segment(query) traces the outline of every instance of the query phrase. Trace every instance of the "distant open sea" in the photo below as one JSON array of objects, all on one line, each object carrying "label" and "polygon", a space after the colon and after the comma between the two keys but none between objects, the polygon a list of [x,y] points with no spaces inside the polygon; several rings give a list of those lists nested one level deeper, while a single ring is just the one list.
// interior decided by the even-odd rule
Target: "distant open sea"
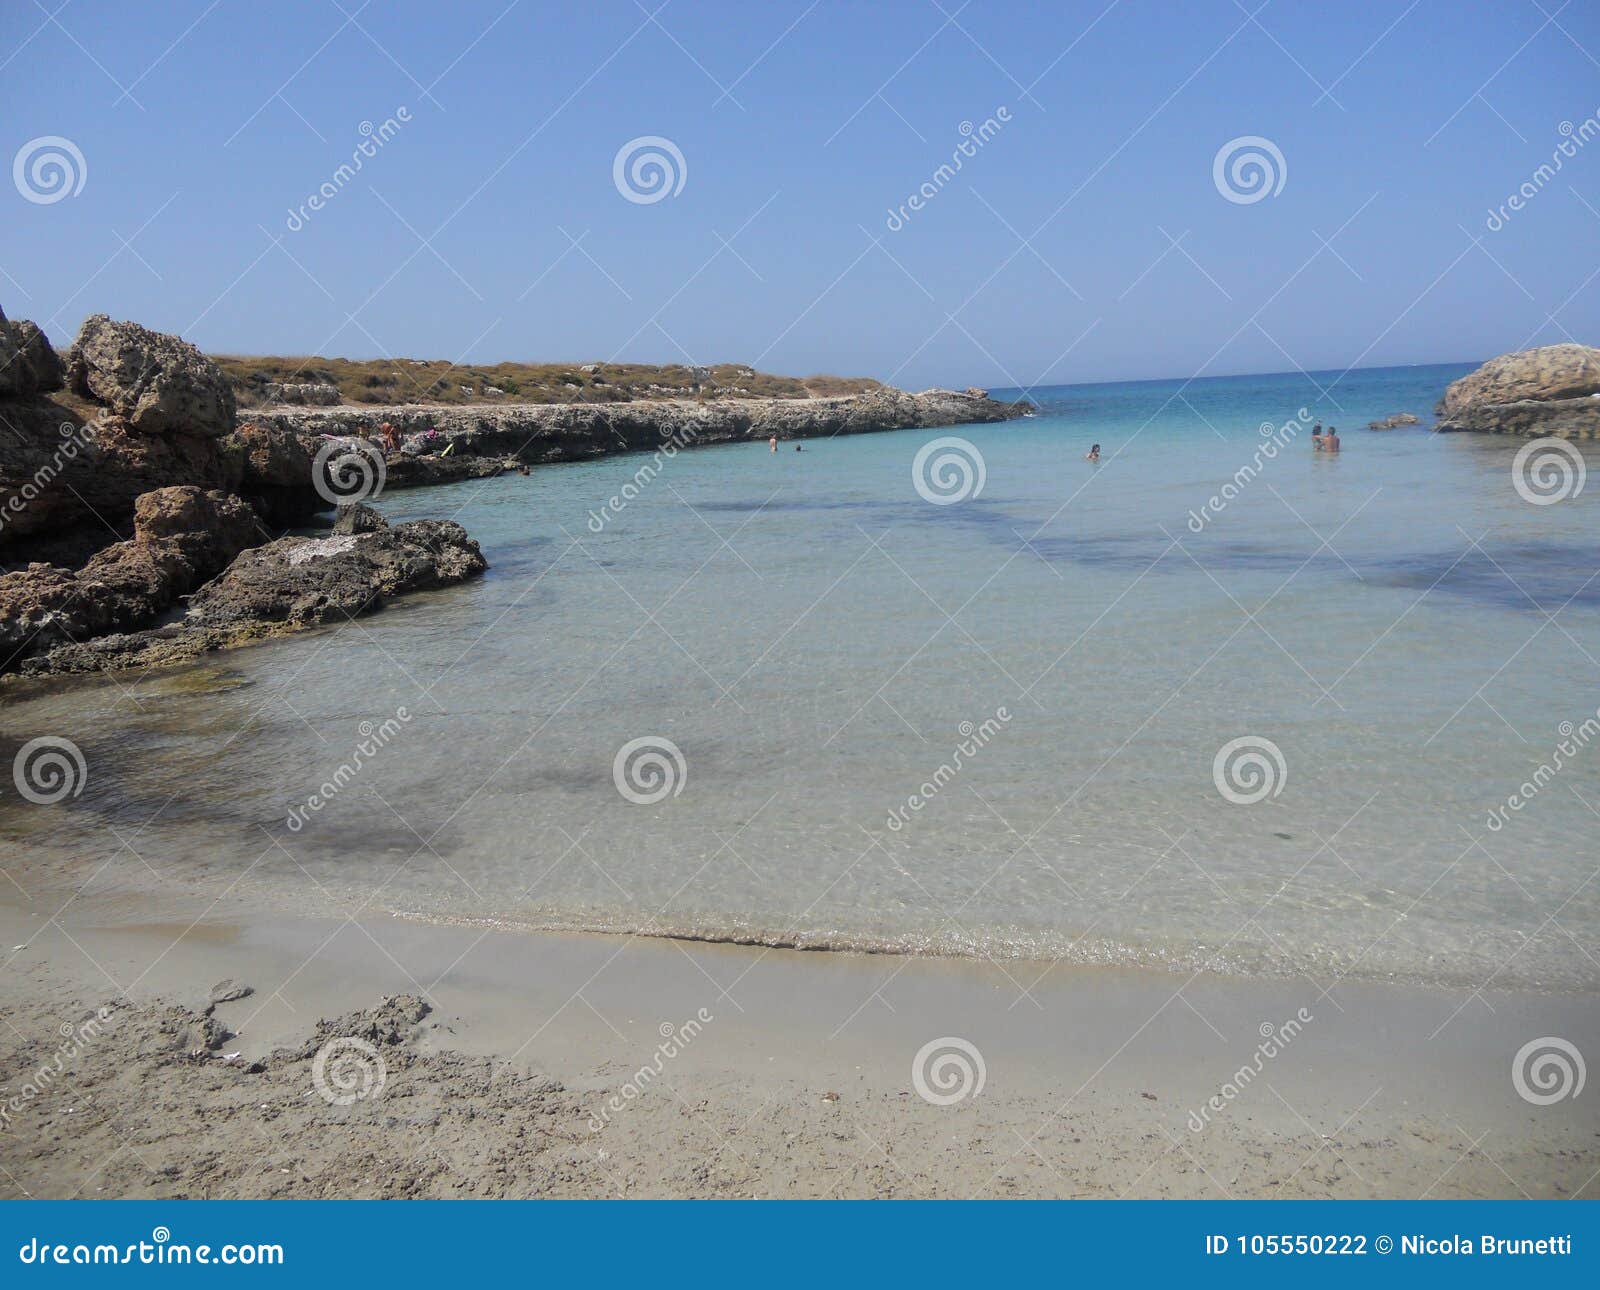
[{"label": "distant open sea", "polygon": [[[1040,416],[1015,423],[834,438],[769,452],[764,442],[682,452],[609,511],[649,456],[618,457],[382,498],[389,519],[456,517],[492,561],[483,581],[414,599],[355,625],[218,657],[199,671],[7,700],[0,720],[8,739],[60,734],[80,744],[91,771],[82,798],[27,810],[7,796],[0,836],[64,879],[96,873],[96,892],[237,888],[314,911],[346,899],[429,918],[1013,959],[1580,989],[1600,986],[1600,746],[1582,746],[1521,793],[1600,706],[1600,453],[1584,444],[1589,487],[1556,505],[1532,505],[1513,487],[1518,438],[1428,434],[1435,399],[1468,365],[1037,388]],[[946,506],[923,499],[913,473],[919,449],[949,435],[967,440],[982,460],[982,492]],[[635,740],[669,741],[662,801],[630,802],[613,777],[617,752]],[[1279,432],[1300,410],[1341,429],[1342,455],[1312,454],[1308,428]],[[355,759],[363,763],[293,829],[288,814]],[[355,746],[403,706],[409,718],[368,758]],[[1366,422],[1405,410],[1424,424],[1375,434]]]}]

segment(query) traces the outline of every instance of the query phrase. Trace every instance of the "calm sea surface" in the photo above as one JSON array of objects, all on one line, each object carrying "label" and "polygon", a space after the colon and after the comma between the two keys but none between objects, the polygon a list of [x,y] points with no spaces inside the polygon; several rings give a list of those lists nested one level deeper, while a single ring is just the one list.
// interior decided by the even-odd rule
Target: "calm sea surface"
[{"label": "calm sea surface", "polygon": [[[6,749],[43,733],[73,739],[89,766],[83,795],[53,807],[0,798],[0,841],[21,878],[169,893],[245,890],[311,910],[370,897],[371,909],[544,928],[591,928],[899,951],[1517,985],[1600,986],[1600,742],[1582,729],[1600,705],[1600,452],[1584,447],[1589,486],[1558,504],[1531,505],[1513,485],[1518,439],[1427,434],[1433,402],[1464,366],[1043,388],[1040,416],[1017,423],[841,438],[770,453],[764,443],[686,451],[622,497],[648,457],[616,458],[383,498],[389,518],[456,517],[493,564],[483,581],[406,602],[355,625],[219,657],[198,671],[5,699],[0,718]],[[914,486],[918,450],[956,434],[982,457],[981,493],[932,505]],[[1308,429],[1277,431],[1302,408],[1343,431],[1342,455],[1312,454]],[[618,750],[649,739],[627,785],[631,802],[615,781]],[[1424,427],[1371,434],[1364,423],[1409,409]]]}]

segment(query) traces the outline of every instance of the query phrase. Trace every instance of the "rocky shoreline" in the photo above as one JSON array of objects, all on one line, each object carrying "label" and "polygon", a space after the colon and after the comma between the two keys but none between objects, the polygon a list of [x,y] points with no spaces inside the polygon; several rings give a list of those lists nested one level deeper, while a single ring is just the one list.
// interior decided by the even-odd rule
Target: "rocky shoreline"
[{"label": "rocky shoreline", "polygon": [[[184,663],[206,652],[372,612],[394,597],[474,578],[488,566],[478,546],[457,523],[422,520],[391,528],[366,506],[344,507],[329,537],[294,535],[347,499],[356,503],[382,489],[452,482],[617,453],[778,438],[806,438],[1008,420],[1027,414],[1030,405],[1002,403],[977,390],[906,392],[886,387],[840,396],[644,400],[586,404],[289,406],[240,414],[231,381],[213,360],[179,338],[96,314],[86,320],[64,361],[36,325],[0,315],[0,488],[0,674],[75,674]],[[397,451],[379,446],[386,423],[402,442]]]},{"label": "rocky shoreline", "polygon": [[589,459],[612,454],[768,439],[810,439],[901,429],[935,428],[1010,420],[1027,415],[1031,405],[993,400],[983,391],[928,390],[917,393],[885,388],[859,394],[805,399],[640,400],[624,403],[485,405],[446,407],[412,404],[369,407],[288,407],[250,412],[249,424],[310,443],[327,436],[375,439],[386,422],[403,440],[402,452],[387,463],[386,487],[405,487],[494,474],[503,469]]}]

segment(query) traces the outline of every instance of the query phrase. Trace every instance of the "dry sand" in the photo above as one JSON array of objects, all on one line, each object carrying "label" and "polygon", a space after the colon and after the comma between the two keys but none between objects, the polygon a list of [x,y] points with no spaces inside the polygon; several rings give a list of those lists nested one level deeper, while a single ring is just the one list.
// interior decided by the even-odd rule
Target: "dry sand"
[{"label": "dry sand", "polygon": [[[1600,1004],[1591,996],[1480,995],[1353,983],[1270,982],[1011,964],[787,952],[621,938],[515,934],[379,918],[318,921],[221,906],[192,925],[139,924],[129,904],[1,907],[0,1196],[273,1197],[493,1196],[1594,1197],[1600,1190],[1600,1116],[1594,1091],[1544,1107],[1525,1103],[1512,1087],[1511,1059],[1529,1038],[1556,1034],[1596,1053]],[[972,1043],[984,1062],[982,1091],[936,1106],[916,1091],[912,1063],[924,1044],[951,1036]],[[1194,1118],[1242,1066],[1255,1065],[1264,1024],[1281,1027],[1304,1008],[1309,1020],[1198,1129]],[[318,1085],[316,1056],[330,1040],[354,1038],[371,1046],[333,1059]],[[226,977],[253,991],[211,1006],[211,987]]]}]

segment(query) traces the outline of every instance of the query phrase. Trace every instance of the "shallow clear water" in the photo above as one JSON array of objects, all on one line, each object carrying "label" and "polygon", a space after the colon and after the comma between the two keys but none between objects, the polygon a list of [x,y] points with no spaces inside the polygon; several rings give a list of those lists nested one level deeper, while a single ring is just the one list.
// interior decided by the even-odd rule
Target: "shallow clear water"
[{"label": "shallow clear water", "polygon": [[[617,458],[384,498],[390,519],[454,516],[479,540],[493,567],[481,582],[419,598],[349,627],[221,656],[201,672],[8,698],[0,722],[8,747],[44,732],[74,739],[90,766],[82,797],[45,808],[5,795],[0,837],[39,867],[92,873],[137,826],[138,864],[124,851],[96,881],[258,890],[311,908],[351,896],[419,915],[1045,960],[1148,962],[1231,970],[1586,987],[1600,984],[1599,738],[1493,832],[1487,819],[1600,704],[1599,483],[1556,505],[1529,505],[1511,485],[1518,440],[1359,428],[1390,411],[1426,412],[1460,366],[1353,372],[1324,395],[1303,375],[1042,389],[1043,415],[1020,423],[840,438],[769,454],[764,442],[680,453],[603,525],[588,522],[650,458]],[[912,486],[915,453],[946,433],[975,444],[987,470],[981,495],[932,506]],[[681,791],[655,804],[631,804],[612,780],[618,748],[644,736],[672,741],[684,758]],[[1190,519],[1301,406],[1343,428],[1344,453],[1314,456],[1304,429],[1220,510]],[[1218,749],[1245,736],[1281,750],[1276,792],[1251,805],[1228,801],[1213,778]],[[411,719],[296,830],[286,820],[401,705]]]}]

